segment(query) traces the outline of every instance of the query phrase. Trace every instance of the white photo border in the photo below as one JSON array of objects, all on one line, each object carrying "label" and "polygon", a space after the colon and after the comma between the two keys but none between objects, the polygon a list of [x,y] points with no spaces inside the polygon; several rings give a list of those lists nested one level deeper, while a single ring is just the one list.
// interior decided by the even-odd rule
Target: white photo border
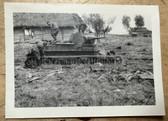
[{"label": "white photo border", "polygon": [[[159,11],[158,6],[154,6],[124,5],[93,5],[69,4],[55,4],[33,3],[4,3],[5,11],[5,30],[6,52],[6,114],[6,118],[37,118],[72,117],[103,117],[126,116],[161,116],[165,115],[163,91],[162,79],[161,66],[161,59],[160,36],[160,28]],[[152,15],[152,34],[153,54],[154,76],[155,91],[156,105],[134,106],[106,106],[84,107],[55,107],[33,108],[17,108],[14,106],[15,100],[14,71],[14,46],[13,23],[13,12],[24,12],[35,13],[33,12],[44,13],[81,13],[85,12],[99,13],[115,12],[126,11],[124,10],[130,11],[134,10],[139,11],[143,11]]]}]

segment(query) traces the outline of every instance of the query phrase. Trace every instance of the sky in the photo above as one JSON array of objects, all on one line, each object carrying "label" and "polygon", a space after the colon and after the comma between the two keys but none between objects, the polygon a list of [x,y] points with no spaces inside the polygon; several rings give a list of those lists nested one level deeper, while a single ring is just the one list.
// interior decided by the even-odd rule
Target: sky
[{"label": "sky", "polygon": [[[141,11],[136,12],[132,11],[134,12],[130,12],[126,13],[128,12],[113,13],[112,14],[106,13],[100,14],[103,18],[103,19],[107,21],[111,18],[116,17],[116,18],[113,24],[111,25],[112,29],[109,33],[112,34],[128,34],[127,30],[124,27],[122,23],[122,17],[125,15],[130,17],[131,19],[130,23],[130,27],[135,27],[135,23],[134,19],[136,15],[142,15],[144,17],[144,21],[145,25],[144,25],[147,29],[152,30],[152,22],[151,17],[150,15],[143,12],[144,11],[140,12]],[[81,16],[84,14],[78,14]]]}]

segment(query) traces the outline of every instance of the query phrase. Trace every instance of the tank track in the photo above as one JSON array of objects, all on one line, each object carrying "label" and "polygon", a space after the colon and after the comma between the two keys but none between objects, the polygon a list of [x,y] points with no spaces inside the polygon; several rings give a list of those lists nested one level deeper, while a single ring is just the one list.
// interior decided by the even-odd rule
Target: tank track
[{"label": "tank track", "polygon": [[69,65],[74,64],[90,64],[99,63],[99,62],[103,64],[121,64],[122,62],[122,58],[119,56],[95,56],[91,55],[93,56],[44,56],[42,60],[42,63],[53,64]]}]

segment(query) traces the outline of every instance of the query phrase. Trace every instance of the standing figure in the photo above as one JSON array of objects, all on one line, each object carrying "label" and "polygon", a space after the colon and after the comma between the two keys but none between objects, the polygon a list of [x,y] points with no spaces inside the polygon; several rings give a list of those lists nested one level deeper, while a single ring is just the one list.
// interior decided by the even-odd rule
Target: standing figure
[{"label": "standing figure", "polygon": [[87,27],[85,24],[81,24],[78,26],[78,30],[80,34],[82,32],[83,34],[86,29]]},{"label": "standing figure", "polygon": [[57,41],[57,35],[59,31],[59,28],[57,24],[55,22],[55,24],[48,22],[47,21],[47,25],[51,28],[51,35],[54,39],[54,41]]}]

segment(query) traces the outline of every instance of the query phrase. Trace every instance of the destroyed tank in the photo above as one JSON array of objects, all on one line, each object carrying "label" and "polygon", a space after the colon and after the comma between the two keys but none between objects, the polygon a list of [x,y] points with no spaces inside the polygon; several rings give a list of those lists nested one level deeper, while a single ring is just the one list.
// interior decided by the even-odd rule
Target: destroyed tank
[{"label": "destroyed tank", "polygon": [[37,46],[37,49],[32,49],[30,53],[27,54],[27,58],[25,62],[25,66],[29,68],[35,68],[43,63],[52,64],[70,65],[71,64],[92,64],[100,62],[100,63],[105,64],[110,64],[121,63],[122,61],[121,57],[117,56],[114,55],[109,52],[105,55],[102,55],[100,54],[98,49],[96,49],[95,40],[101,39],[105,37],[94,37],[84,36],[80,33],[71,34],[69,41],[65,42],[58,42],[53,41],[43,40],[43,45],[41,46]]}]

